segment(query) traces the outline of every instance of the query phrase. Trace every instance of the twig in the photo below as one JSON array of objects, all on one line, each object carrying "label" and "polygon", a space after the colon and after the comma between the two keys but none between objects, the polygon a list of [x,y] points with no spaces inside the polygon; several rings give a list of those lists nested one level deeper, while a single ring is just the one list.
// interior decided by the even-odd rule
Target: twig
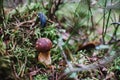
[{"label": "twig", "polygon": [[14,15],[14,19],[19,23],[20,23],[19,19],[15,16]]},{"label": "twig", "polygon": [[120,25],[120,22],[114,22],[112,23],[110,24],[116,24]]},{"label": "twig", "polygon": [[[103,25],[102,34],[102,38],[103,44],[105,44],[105,40],[104,39],[105,35],[104,34],[105,24],[105,20],[106,16],[105,18],[106,14],[105,10],[106,12],[106,10],[104,8],[103,17]],[[108,0],[105,0],[105,4],[104,7],[106,7],[107,1]]]},{"label": "twig", "polygon": [[62,2],[62,0],[51,0],[53,1],[50,0],[51,8],[49,10],[49,17],[52,21],[54,19],[53,15],[54,16],[56,11],[58,10],[59,6]]},{"label": "twig", "polygon": [[16,79],[19,80],[20,78],[17,73],[15,67],[16,66],[12,63],[13,74],[14,74]]},{"label": "twig", "polygon": [[21,77],[23,77],[25,70],[26,65],[27,61],[27,55],[25,58],[25,62],[23,66],[23,68],[21,72]]},{"label": "twig", "polygon": [[[120,50],[118,51],[113,55],[109,55],[108,57],[108,55],[104,57],[104,58],[99,60],[96,62],[95,62],[92,64],[82,66],[79,68],[74,68],[67,72],[62,74],[58,79],[59,80],[61,80],[61,78],[71,73],[76,72],[86,71],[93,70],[97,69],[103,66],[107,66],[107,64],[111,63],[116,57],[120,56]],[[112,50],[107,51],[110,52]]]},{"label": "twig", "polygon": [[[111,8],[108,15],[107,22],[105,28],[104,34],[103,35],[103,39],[105,36],[107,31],[108,25],[109,20],[111,12]],[[105,40],[104,39],[104,41],[105,41]],[[104,43],[105,45],[105,42]]]},{"label": "twig", "polygon": [[[116,34],[118,30],[120,24],[116,24],[118,25],[116,26],[112,36],[109,42],[107,43],[109,44],[116,38]],[[120,20],[120,15],[119,17],[119,22]]]},{"label": "twig", "polygon": [[94,22],[93,15],[90,4],[90,0],[87,0],[88,6],[89,12],[90,10],[91,17],[92,29],[94,29]]},{"label": "twig", "polygon": [[62,47],[62,44],[63,42],[61,37],[58,42],[58,45],[61,51],[61,53],[65,60],[68,65],[68,66],[70,69],[70,71],[73,67],[71,63],[67,60],[67,56],[66,56]]},{"label": "twig", "polygon": [[[35,19],[32,20],[26,21],[25,21],[18,24],[14,24],[13,22],[13,25],[17,25],[15,26],[20,27],[24,25],[22,24],[30,23],[28,24],[36,22],[35,21]],[[28,26],[31,27],[31,26],[32,25]]]},{"label": "twig", "polygon": [[[62,47],[63,39],[60,37],[58,41],[58,45],[61,51],[61,54],[64,58],[68,66],[69,70],[69,71],[73,70],[73,64],[72,66],[71,61],[70,63],[67,59],[67,57]],[[78,80],[76,75],[75,80]],[[59,80],[59,78],[57,79]]]}]

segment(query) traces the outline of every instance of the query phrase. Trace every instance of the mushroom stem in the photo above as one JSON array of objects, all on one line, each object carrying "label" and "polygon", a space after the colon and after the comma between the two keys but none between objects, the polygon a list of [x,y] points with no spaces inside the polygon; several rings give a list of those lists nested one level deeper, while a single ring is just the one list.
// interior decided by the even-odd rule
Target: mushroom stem
[{"label": "mushroom stem", "polygon": [[50,65],[51,63],[50,51],[46,52],[40,52],[38,56],[38,61],[46,65]]}]

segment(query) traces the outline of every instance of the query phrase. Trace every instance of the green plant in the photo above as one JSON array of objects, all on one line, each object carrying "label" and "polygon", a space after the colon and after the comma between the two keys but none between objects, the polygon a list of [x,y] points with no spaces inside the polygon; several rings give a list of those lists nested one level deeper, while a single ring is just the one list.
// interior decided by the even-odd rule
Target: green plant
[{"label": "green plant", "polygon": [[112,65],[111,66],[110,71],[119,70],[120,70],[120,57],[117,57],[114,61]]},{"label": "green plant", "polygon": [[34,78],[34,80],[48,80],[48,79],[47,75],[39,74],[40,75],[36,75]]}]

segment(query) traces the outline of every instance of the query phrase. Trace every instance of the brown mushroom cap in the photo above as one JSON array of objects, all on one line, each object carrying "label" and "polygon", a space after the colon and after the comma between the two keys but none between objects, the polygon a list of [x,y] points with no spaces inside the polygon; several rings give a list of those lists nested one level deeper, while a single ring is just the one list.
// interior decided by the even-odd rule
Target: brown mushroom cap
[{"label": "brown mushroom cap", "polygon": [[36,49],[41,52],[46,52],[50,51],[50,50],[52,47],[52,43],[50,39],[46,38],[39,38],[36,42]]}]

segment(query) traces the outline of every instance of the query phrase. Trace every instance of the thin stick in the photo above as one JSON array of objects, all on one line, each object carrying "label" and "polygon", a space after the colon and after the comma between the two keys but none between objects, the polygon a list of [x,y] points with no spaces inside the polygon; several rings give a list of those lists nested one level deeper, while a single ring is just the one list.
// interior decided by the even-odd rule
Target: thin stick
[{"label": "thin stick", "polygon": [[90,2],[91,1],[87,0],[88,6],[89,12],[90,10],[91,17],[92,29],[94,29],[94,23],[93,14],[91,9]]},{"label": "thin stick", "polygon": [[[118,25],[116,26],[112,36],[109,42],[108,41],[108,45],[110,43],[115,39],[116,41],[115,37],[116,39],[116,34],[118,30],[120,24],[116,24]],[[120,20],[120,14],[119,16],[119,22]]]},{"label": "thin stick", "polygon": [[[104,35],[105,37],[104,33],[105,25],[105,20],[106,16],[105,18],[106,15],[105,10],[104,8],[103,15],[103,23],[102,36],[103,44],[105,44]],[[107,1],[108,0],[105,0],[105,4],[104,7],[106,7]]]},{"label": "thin stick", "polygon": [[70,69],[70,71],[73,67],[71,63],[67,60],[67,56],[66,56],[64,51],[62,47],[62,44],[60,43],[64,43],[63,42],[61,37],[58,42],[59,42],[58,45],[61,51],[61,53],[65,60],[68,65],[68,66]]}]

